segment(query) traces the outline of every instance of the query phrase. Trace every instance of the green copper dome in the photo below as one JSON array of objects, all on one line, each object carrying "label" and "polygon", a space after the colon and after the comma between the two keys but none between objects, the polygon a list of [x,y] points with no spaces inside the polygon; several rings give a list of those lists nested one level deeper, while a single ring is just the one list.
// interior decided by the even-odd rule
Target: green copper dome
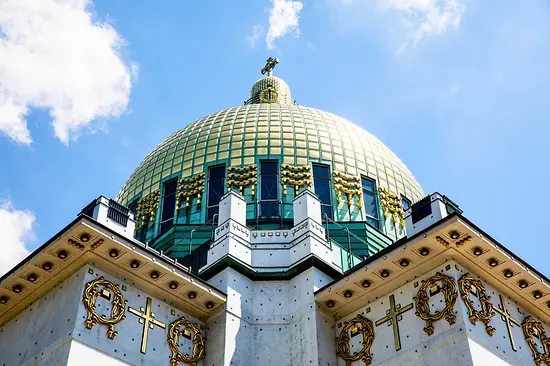
[{"label": "green copper dome", "polygon": [[[119,192],[116,200],[122,204],[130,206],[139,199],[155,194],[160,197],[154,209],[157,217],[165,214],[160,212],[165,182],[175,179],[179,180],[178,187],[191,182],[200,174],[204,173],[199,190],[189,198],[185,196],[178,197],[174,223],[205,223],[207,215],[206,210],[212,199],[207,197],[209,190],[209,167],[224,166],[225,175],[223,185],[226,192],[236,171],[245,171],[254,165],[252,184],[244,185],[240,191],[251,205],[262,200],[263,190],[260,167],[262,162],[269,161],[278,163],[277,187],[273,187],[276,199],[282,204],[286,204],[284,218],[292,219],[291,203],[296,192],[294,188],[316,190],[321,185],[315,182],[315,166],[325,166],[329,172],[331,216],[337,221],[368,221],[367,216],[378,217],[382,231],[389,235],[393,228],[388,229],[388,207],[391,216],[393,212],[387,202],[387,191],[411,203],[420,200],[425,194],[411,173],[395,154],[376,138],[363,129],[344,119],[328,112],[295,104],[292,99],[288,85],[281,79],[272,76],[270,71],[267,76],[257,81],[251,89],[250,98],[244,105],[213,113],[190,124],[171,135],[153,150],[138,166]],[[306,172],[303,176],[312,178],[310,184],[286,187],[284,168],[302,178],[297,172]],[[360,196],[362,181],[373,181],[374,208],[363,208],[363,200],[370,200],[365,196]],[[357,190],[357,196],[351,197],[345,187]],[[253,219],[259,214],[250,208],[248,219]],[[338,192],[337,186],[341,187],[342,179],[353,179],[345,182],[344,189]],[[190,212],[182,214],[184,203],[186,199]]]}]

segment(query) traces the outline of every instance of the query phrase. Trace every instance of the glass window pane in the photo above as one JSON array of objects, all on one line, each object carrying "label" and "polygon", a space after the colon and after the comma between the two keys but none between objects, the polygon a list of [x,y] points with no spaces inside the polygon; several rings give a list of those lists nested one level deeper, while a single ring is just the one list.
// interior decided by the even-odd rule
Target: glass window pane
[{"label": "glass window pane", "polygon": [[161,222],[163,222],[174,217],[175,201],[175,194],[172,194],[168,196],[165,196],[163,200],[162,209]]},{"label": "glass window pane", "polygon": [[377,229],[379,229],[379,224],[378,220],[368,217],[367,219],[367,223],[376,228]]},{"label": "glass window pane", "polygon": [[372,192],[376,191],[375,190],[375,182],[369,179],[363,178],[361,179],[362,183],[362,186],[364,190],[368,190]]},{"label": "glass window pane", "polygon": [[404,210],[407,210],[410,206],[410,202],[404,197],[402,197],[402,201],[401,202]]},{"label": "glass window pane", "polygon": [[365,211],[367,215],[376,218],[378,218],[378,213],[376,199],[375,195],[372,193],[367,191],[363,191],[363,198]]},{"label": "glass window pane", "polygon": [[213,167],[209,169],[209,179],[223,179],[225,176],[225,166],[216,166],[218,167]]},{"label": "glass window pane", "polygon": [[325,219],[325,213],[328,217],[328,218],[332,220],[333,219],[333,215],[332,206],[330,205],[321,205],[322,217],[322,219]]},{"label": "glass window pane", "polygon": [[279,204],[277,203],[260,203],[260,216],[265,217],[278,217],[280,216],[279,211]]},{"label": "glass window pane", "polygon": [[319,179],[315,179],[314,183],[315,193],[318,197],[321,203],[330,205],[331,203],[331,198],[330,181],[328,180]]},{"label": "glass window pane", "polygon": [[218,205],[222,196],[223,196],[224,192],[224,181],[221,179],[217,179],[215,180],[210,180],[209,182],[208,193],[208,206]]},{"label": "glass window pane", "polygon": [[278,200],[278,175],[263,175],[262,173],[261,180],[261,200]]},{"label": "glass window pane", "polygon": [[323,178],[328,179],[329,177],[329,170],[328,166],[324,166],[315,164],[313,166],[313,176],[319,178]]},{"label": "glass window pane", "polygon": [[[218,214],[219,208],[219,206],[215,206],[207,209],[207,221],[211,221],[214,216],[214,215]],[[217,221],[217,218],[214,220]]]},{"label": "glass window pane", "polygon": [[278,174],[278,164],[277,162],[273,162],[268,161],[264,162],[260,162],[260,170],[261,174]]}]

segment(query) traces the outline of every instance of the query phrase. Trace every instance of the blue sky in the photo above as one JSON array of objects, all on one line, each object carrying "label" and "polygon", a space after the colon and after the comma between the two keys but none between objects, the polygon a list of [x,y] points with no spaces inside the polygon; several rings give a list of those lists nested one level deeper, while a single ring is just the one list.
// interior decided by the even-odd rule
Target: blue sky
[{"label": "blue sky", "polygon": [[[3,164],[0,173],[0,226],[6,239],[0,244],[8,254],[0,266],[0,272],[5,271],[23,255],[45,242],[77,215],[81,208],[101,193],[113,198],[139,162],[170,133],[214,111],[242,104],[268,56],[281,58],[275,73],[287,81],[298,103],[333,112],[358,124],[379,138],[404,161],[426,192],[440,191],[456,201],[470,220],[546,275],[550,275],[546,259],[550,252],[545,239],[539,239],[547,220],[544,204],[549,190],[550,74],[550,4],[542,0],[486,2],[463,0],[354,0],[202,2],[165,1],[161,2],[61,0],[25,1],[0,4],[0,60],[0,154]],[[29,31],[24,24],[36,13],[55,14],[55,23],[45,21]],[[23,45],[16,35],[26,35]]]}]

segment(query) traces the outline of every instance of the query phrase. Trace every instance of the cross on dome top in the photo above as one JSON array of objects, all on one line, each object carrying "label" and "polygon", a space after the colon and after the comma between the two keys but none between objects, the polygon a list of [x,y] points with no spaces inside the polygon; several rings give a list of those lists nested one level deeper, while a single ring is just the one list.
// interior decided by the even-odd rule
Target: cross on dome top
[{"label": "cross on dome top", "polygon": [[269,57],[266,62],[266,63],[265,67],[261,69],[262,76],[263,74],[264,76],[267,72],[268,77],[272,75],[272,71],[274,68],[279,62],[278,58],[275,58]]}]

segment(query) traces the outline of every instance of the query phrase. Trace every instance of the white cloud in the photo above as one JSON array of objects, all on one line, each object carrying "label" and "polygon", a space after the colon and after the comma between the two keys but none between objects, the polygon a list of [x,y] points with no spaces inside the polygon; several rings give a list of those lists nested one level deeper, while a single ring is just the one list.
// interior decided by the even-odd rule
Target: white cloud
[{"label": "white cloud", "polygon": [[263,27],[260,25],[254,25],[253,28],[252,33],[251,35],[247,37],[249,41],[252,48],[254,48],[263,31]]},{"label": "white cloud", "polygon": [[119,116],[128,106],[131,86],[131,75],[137,68],[123,60],[119,53],[123,40],[112,26],[95,20],[91,10],[93,5],[90,0],[13,0],[0,2],[0,131],[22,144],[29,144],[32,140],[27,125],[26,118],[31,108],[43,108],[49,110],[55,134],[64,144],[77,138],[82,128],[89,125],[95,119]]},{"label": "white cloud", "polygon": [[391,23],[391,18],[396,17],[400,26],[405,30],[405,41],[402,41],[398,52],[402,52],[410,45],[416,45],[420,40],[426,36],[433,36],[440,35],[452,28],[457,28],[460,24],[462,15],[465,9],[464,0],[379,0],[375,1],[369,0],[340,0],[336,2],[333,0],[328,0],[329,4],[337,10],[347,9],[345,21],[349,22],[372,23],[380,22],[372,18],[372,14],[390,14],[392,17],[386,19],[387,23],[383,23],[390,32],[395,32],[394,25],[387,25]]},{"label": "white cloud", "polygon": [[33,213],[29,211],[16,210],[11,201],[0,201],[0,233],[2,233],[2,239],[0,242],[0,249],[2,253],[0,256],[0,275],[8,271],[30,253],[25,244],[26,241],[34,237],[33,228],[35,217]]},{"label": "white cloud", "polygon": [[299,24],[299,14],[303,7],[303,5],[300,1],[282,0],[271,0],[273,6],[269,11],[269,28],[266,36],[267,48],[269,49],[273,49],[277,40],[282,37],[288,32],[292,32],[298,37],[300,33]]},{"label": "white cloud", "polygon": [[460,0],[381,0],[382,4],[397,12],[401,13],[406,24],[412,31],[410,37],[415,45],[424,35],[437,35],[443,33],[450,27],[458,27],[465,7]]}]

